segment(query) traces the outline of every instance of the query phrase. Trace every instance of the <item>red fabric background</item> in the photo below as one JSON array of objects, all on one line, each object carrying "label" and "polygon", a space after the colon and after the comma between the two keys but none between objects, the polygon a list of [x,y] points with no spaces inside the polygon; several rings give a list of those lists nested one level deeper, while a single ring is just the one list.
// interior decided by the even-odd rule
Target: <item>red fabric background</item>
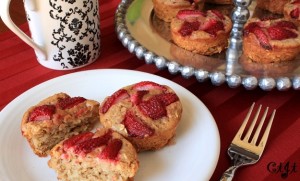
[{"label": "red fabric background", "polygon": [[[117,38],[114,28],[114,14],[120,0],[100,0],[100,4],[102,43],[102,52],[100,58],[94,63],[79,70],[65,71],[57,71],[48,69],[43,67],[36,62],[34,51],[11,32],[0,33],[0,110],[4,108],[7,104],[19,95],[34,86],[52,78],[73,72],[93,69],[110,68],[115,68],[137,70],[155,74],[169,79],[185,87],[198,97],[208,108],[214,117],[218,126],[221,138],[221,149],[219,161],[211,180],[219,180],[221,175],[230,165],[230,160],[227,154],[227,148],[246,114],[250,105],[254,102],[260,104],[267,105],[272,109],[277,109],[277,114],[270,134],[268,143],[262,158],[256,165],[242,168],[236,174],[235,180],[252,181],[263,181],[284,180],[293,181],[300,180],[300,151],[299,147],[300,139],[300,99],[300,91],[291,90],[282,92],[275,90],[267,92],[259,89],[248,91],[241,87],[233,89],[228,87],[226,84],[219,86],[213,86],[209,81],[202,83],[197,82],[196,78],[185,79],[180,74],[176,75],[172,75],[166,70],[159,70],[153,65],[145,64],[144,60],[139,60],[124,47]],[[270,162],[274,162],[278,164],[285,163],[296,164],[296,173],[292,173],[285,179],[281,178],[280,173],[272,174],[267,171],[267,166]],[[26,23],[20,28],[28,33],[29,31]]]}]

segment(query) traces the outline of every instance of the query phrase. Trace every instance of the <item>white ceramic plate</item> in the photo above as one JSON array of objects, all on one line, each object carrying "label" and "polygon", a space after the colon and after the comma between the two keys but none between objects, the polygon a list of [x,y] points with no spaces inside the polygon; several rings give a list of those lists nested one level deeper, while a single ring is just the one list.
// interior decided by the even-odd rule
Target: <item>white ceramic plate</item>
[{"label": "white ceramic plate", "polygon": [[40,100],[59,92],[64,92],[74,96],[81,96],[101,102],[104,98],[125,85],[132,84],[140,81],[149,80],[162,84],[168,85],[174,89],[182,101],[184,110],[182,120],[178,128],[175,143],[158,151],[139,154],[140,168],[135,178],[136,181],[164,181],[169,180],[174,181],[193,180],[202,181],[209,180],[214,171],[219,157],[220,147],[220,142],[219,133],[215,122],[210,112],[201,101],[190,92],[176,83],[158,76],[146,73],[136,71],[111,69],[96,70],[79,72],[62,76],[45,82],[28,90],[14,100],[5,107],[0,114],[0,181],[52,181],[56,180],[56,173],[46,165],[49,158],[40,158],[34,155],[26,141],[21,135],[20,124],[23,113],[31,106],[37,104]]}]

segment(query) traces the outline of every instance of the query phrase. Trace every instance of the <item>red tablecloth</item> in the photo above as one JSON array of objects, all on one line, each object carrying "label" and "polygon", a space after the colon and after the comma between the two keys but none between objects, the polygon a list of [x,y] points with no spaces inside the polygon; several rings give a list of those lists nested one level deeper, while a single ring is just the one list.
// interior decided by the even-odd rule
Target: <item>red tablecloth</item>
[{"label": "red tablecloth", "polygon": [[[272,109],[277,109],[277,112],[266,149],[260,161],[255,165],[242,168],[236,174],[235,180],[251,181],[266,180],[300,180],[300,110],[300,92],[293,90],[282,92],[275,90],[268,92],[259,89],[248,91],[241,87],[233,89],[229,87],[225,84],[217,87],[212,85],[209,81],[202,83],[197,82],[196,78],[185,79],[180,74],[176,75],[172,75],[166,70],[159,70],[153,65],[148,65],[142,60],[138,59],[125,48],[122,45],[118,39],[114,30],[114,15],[116,8],[120,1],[118,0],[101,0],[100,4],[102,43],[102,52],[100,58],[94,63],[79,70],[67,71],[57,71],[48,69],[41,66],[36,60],[34,51],[11,32],[0,33],[0,110],[4,108],[9,102],[25,91],[38,84],[55,77],[74,72],[93,69],[110,68],[115,68],[137,70],[155,74],[169,79],[181,85],[189,90],[199,98],[208,108],[211,112],[218,126],[221,138],[221,149],[219,161],[211,180],[219,180],[222,173],[230,164],[230,160],[227,154],[227,148],[240,125],[250,105],[254,102],[268,106]],[[268,164],[273,162],[282,167],[280,171],[277,167],[278,173],[270,173],[268,170]],[[25,32],[29,32],[27,24],[20,26]],[[289,172],[287,179],[280,177],[286,172],[287,167]]]}]

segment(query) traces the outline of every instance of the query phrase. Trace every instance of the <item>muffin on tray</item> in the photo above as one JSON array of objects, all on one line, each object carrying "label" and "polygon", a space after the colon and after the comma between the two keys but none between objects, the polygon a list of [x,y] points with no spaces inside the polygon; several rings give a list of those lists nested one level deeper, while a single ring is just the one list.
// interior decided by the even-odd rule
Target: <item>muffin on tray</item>
[{"label": "muffin on tray", "polygon": [[277,62],[293,60],[300,52],[300,29],[292,22],[288,21],[284,19],[268,20],[263,21],[256,18],[254,18],[249,20],[246,24],[244,29],[243,46],[243,51],[245,56],[256,62],[265,63]]},{"label": "muffin on tray", "polygon": [[109,96],[101,103],[100,110],[100,121],[104,127],[107,127],[120,133],[130,141],[131,141],[138,151],[151,150],[156,150],[161,148],[168,144],[175,134],[177,126],[181,118],[182,112],[182,106],[178,96],[176,94],[171,88],[165,85],[161,85],[150,81],[143,81],[138,83],[124,87],[115,92],[110,96]]},{"label": "muffin on tray", "polygon": [[49,167],[55,170],[59,180],[68,181],[80,180],[81,181],[92,181],[96,180],[101,181],[132,181],[139,167],[139,163],[137,159],[137,152],[131,143],[119,134],[108,129],[99,129],[96,133],[88,132],[82,133],[60,142],[60,143],[53,148],[50,153],[51,158],[48,162]]},{"label": "muffin on tray", "polygon": [[202,55],[210,55],[221,52],[227,48],[229,35],[232,27],[232,23],[229,17],[223,14],[216,10],[209,10],[204,12],[197,10],[180,10],[177,15],[171,22],[171,34],[173,42],[179,46],[185,49],[194,53],[198,53]]},{"label": "muffin on tray", "polygon": [[285,4],[284,9],[284,17],[292,21],[298,25],[299,27],[300,25],[300,0],[291,0],[289,3]]},{"label": "muffin on tray", "polygon": [[202,9],[204,5],[204,0],[152,0],[154,7],[154,11],[156,16],[166,22],[171,22],[171,21],[176,15],[179,10],[186,9]]},{"label": "muffin on tray", "polygon": [[36,105],[31,107],[25,112],[22,120],[21,127],[22,135],[26,138],[29,143],[35,154],[42,157],[47,156],[51,148],[55,146],[59,142],[64,139],[68,137],[82,132],[91,130],[97,122],[99,118],[99,114],[98,111],[99,107],[99,103],[95,101],[86,99],[82,97],[71,97],[64,93],[59,93],[54,95],[47,98]]},{"label": "muffin on tray", "polygon": [[283,14],[283,9],[285,5],[285,4],[289,2],[289,0],[256,0],[257,6],[259,8],[272,12],[272,13]]}]

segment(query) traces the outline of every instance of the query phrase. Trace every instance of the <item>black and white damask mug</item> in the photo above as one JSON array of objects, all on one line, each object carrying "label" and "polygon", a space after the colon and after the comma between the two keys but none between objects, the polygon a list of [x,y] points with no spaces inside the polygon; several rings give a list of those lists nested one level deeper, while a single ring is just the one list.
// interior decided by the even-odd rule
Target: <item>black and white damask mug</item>
[{"label": "black and white damask mug", "polygon": [[9,13],[10,0],[1,0],[0,13],[2,19],[6,26],[30,46],[34,49],[39,63],[42,65],[51,69],[62,70],[67,70],[79,68],[87,65],[95,61],[98,57],[100,53],[100,31],[99,8],[98,0],[24,0],[24,5],[31,34],[31,38],[29,37],[17,27],[11,19]]}]

